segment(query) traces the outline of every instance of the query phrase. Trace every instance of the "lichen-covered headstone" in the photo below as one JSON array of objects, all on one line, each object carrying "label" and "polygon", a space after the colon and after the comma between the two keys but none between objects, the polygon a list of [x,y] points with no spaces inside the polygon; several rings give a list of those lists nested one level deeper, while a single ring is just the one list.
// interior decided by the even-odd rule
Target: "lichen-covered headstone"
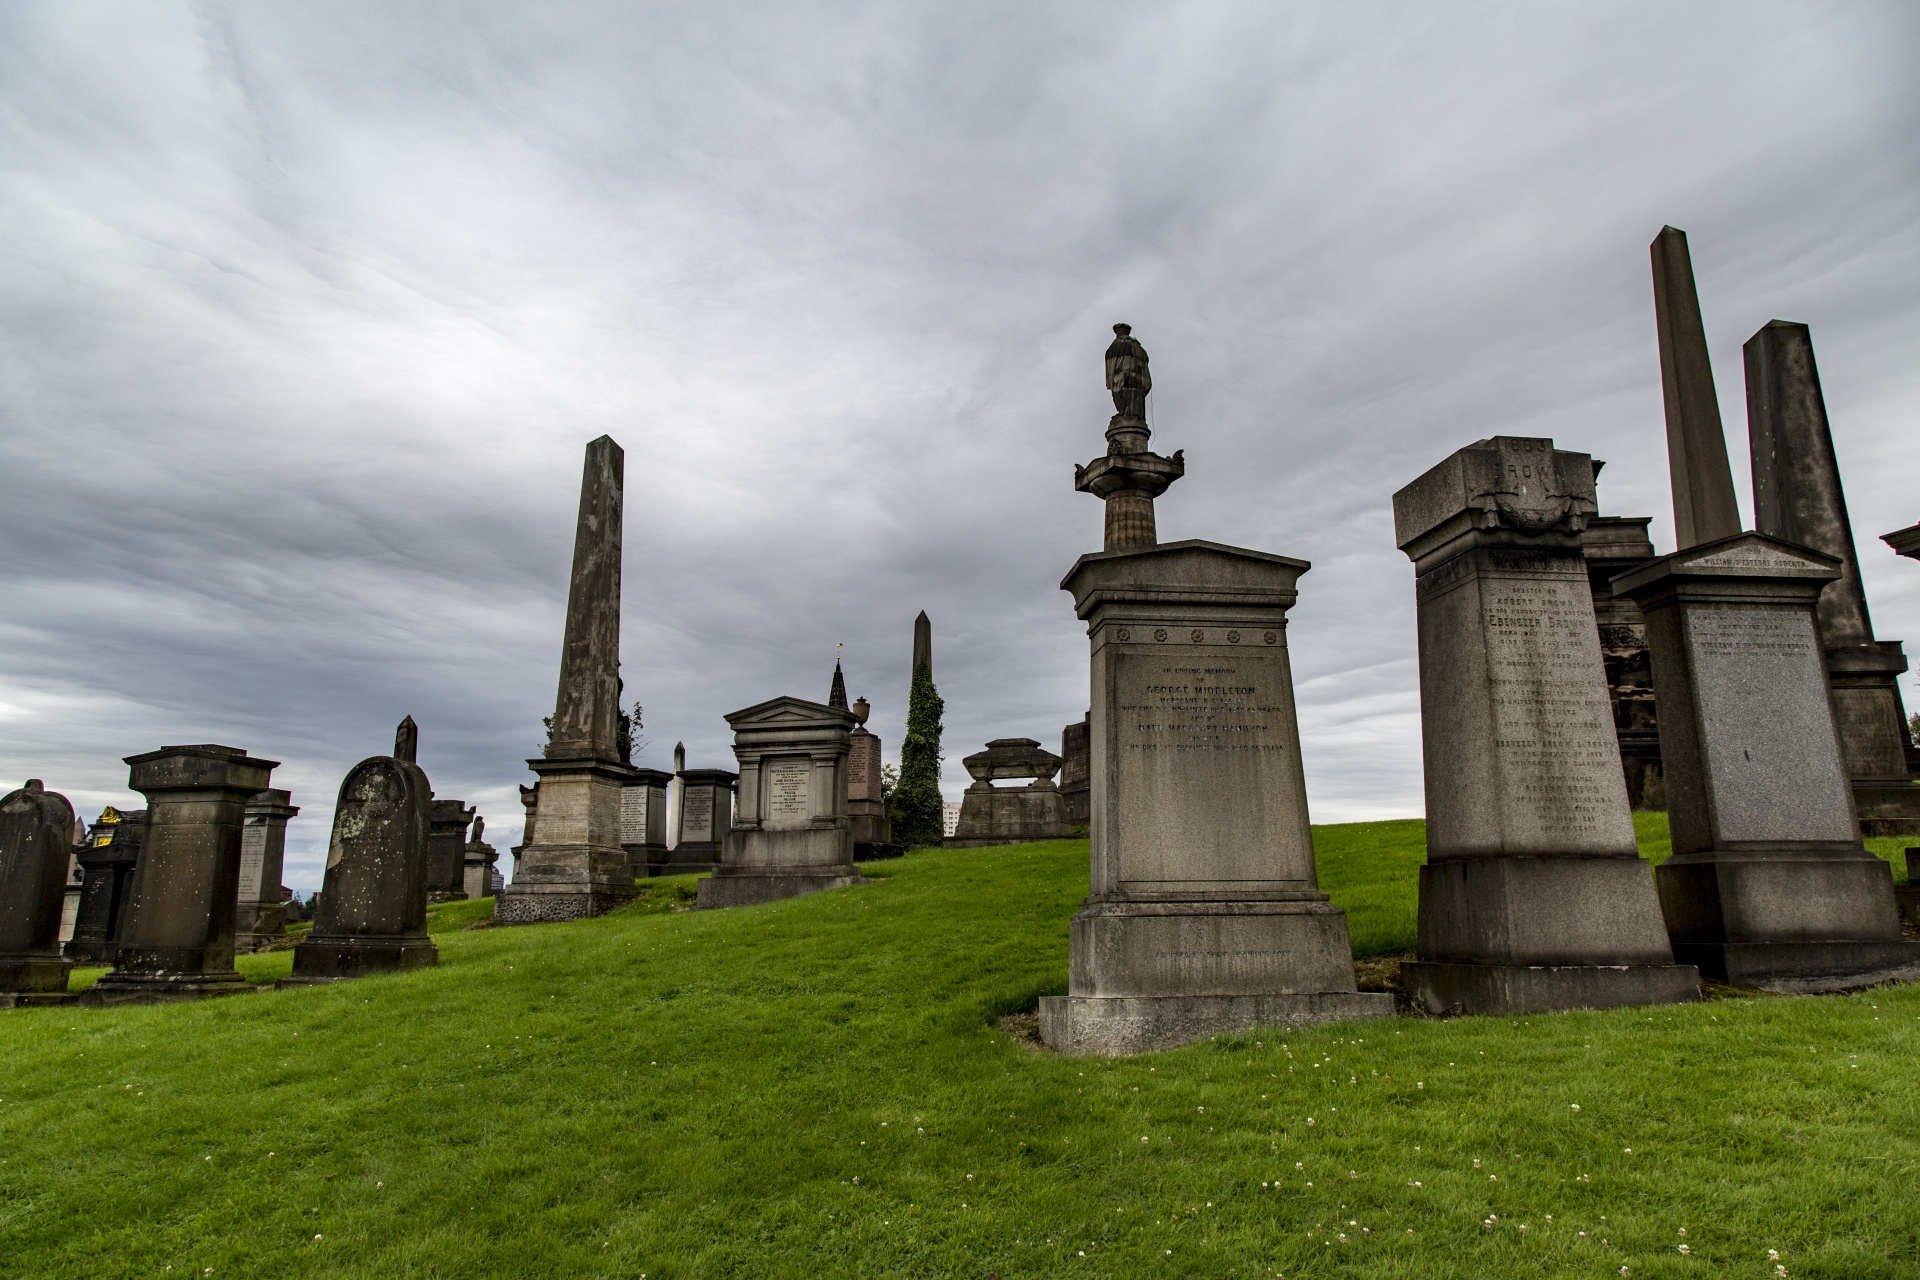
[{"label": "lichen-covered headstone", "polygon": [[64,1001],[71,964],[61,954],[59,935],[74,814],[65,796],[45,790],[41,780],[33,779],[0,800],[0,1007]]}]

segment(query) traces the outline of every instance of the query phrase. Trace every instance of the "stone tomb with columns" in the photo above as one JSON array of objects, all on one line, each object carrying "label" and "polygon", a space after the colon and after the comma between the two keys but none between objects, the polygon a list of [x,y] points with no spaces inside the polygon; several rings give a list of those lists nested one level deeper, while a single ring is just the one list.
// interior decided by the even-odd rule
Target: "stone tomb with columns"
[{"label": "stone tomb with columns", "polygon": [[242,838],[238,904],[236,922],[236,952],[248,953],[266,948],[285,935],[287,904],[281,893],[286,825],[300,810],[291,804],[289,791],[270,788],[255,795],[247,804]]},{"label": "stone tomb with columns", "polygon": [[726,716],[735,733],[735,753],[740,766],[738,803],[721,867],[699,882],[697,904],[702,908],[737,906],[865,883],[854,864],[851,823],[847,810],[847,768],[854,717],[849,711],[792,697],[780,697]]},{"label": "stone tomb with columns", "polygon": [[[991,740],[983,751],[965,757],[963,763],[974,780],[964,793],[960,815],[953,834],[941,842],[946,848],[970,848],[1063,839],[1067,833],[1065,800],[1053,779],[1062,764],[1061,758],[1042,749],[1037,740],[1022,738]],[[1032,779],[1025,787],[995,786],[996,782]]]},{"label": "stone tomb with columns", "polygon": [[71,962],[63,956],[59,935],[75,819],[72,807],[62,794],[46,791],[40,780],[32,779],[21,789],[0,798],[0,1008],[65,1003]]},{"label": "stone tomb with columns", "polygon": [[1265,1024],[1299,1024],[1389,1015],[1392,996],[1357,992],[1345,916],[1317,887],[1285,631],[1303,560],[1196,540],[1157,545],[1152,500],[1184,467],[1147,451],[1147,355],[1123,325],[1105,359],[1116,412],[1108,428],[1109,455],[1077,473],[1076,487],[1107,499],[1105,551],[1080,557],[1063,582],[1087,628],[1091,646],[1090,779],[1091,893],[1070,924],[1069,994],[1039,1001],[1040,1030],[1046,1044],[1065,1053],[1115,1055],[1169,1047]]},{"label": "stone tomb with columns", "polygon": [[210,744],[169,747],[129,758],[131,788],[147,797],[147,829],[112,970],[80,996],[83,1003],[99,1005],[199,998],[255,990],[233,965],[241,852],[246,806],[253,796],[267,788],[277,762],[253,758],[242,749]]},{"label": "stone tomb with columns", "polygon": [[1683,1001],[1698,998],[1700,974],[1690,965],[1675,965],[1648,864],[1638,855],[1581,538],[1595,507],[1592,460],[1537,438],[1493,437],[1460,450],[1394,495],[1396,542],[1415,565],[1427,822],[1427,859],[1419,874],[1418,959],[1400,966],[1409,996],[1426,1011],[1505,1014]]},{"label": "stone tomb with columns", "polygon": [[630,869],[636,878],[673,873],[666,867],[669,859],[667,816],[668,789],[673,776],[665,771],[647,768],[634,768],[632,778],[621,794],[620,841],[628,856]]}]

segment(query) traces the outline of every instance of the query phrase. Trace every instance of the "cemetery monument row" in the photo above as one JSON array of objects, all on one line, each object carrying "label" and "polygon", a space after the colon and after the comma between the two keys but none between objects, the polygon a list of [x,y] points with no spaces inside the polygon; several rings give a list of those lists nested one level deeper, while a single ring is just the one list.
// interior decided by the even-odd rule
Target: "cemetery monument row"
[{"label": "cemetery monument row", "polygon": [[432,817],[431,787],[417,763],[417,729],[410,715],[398,727],[393,755],[365,759],[346,775],[339,793],[320,903],[311,931],[294,949],[293,974],[275,985],[285,987],[320,984],[437,964],[437,949],[426,934],[429,845]]},{"label": "cemetery monument row", "polygon": [[770,901],[867,882],[853,864],[851,823],[847,811],[847,764],[854,718],[849,711],[792,697],[779,697],[726,716],[735,733],[735,753],[739,763],[738,803],[720,867],[697,884],[697,907],[704,909]]},{"label": "cemetery monument row", "polygon": [[266,948],[285,934],[287,904],[281,893],[286,825],[300,810],[291,804],[289,791],[270,788],[256,794],[247,802],[242,839],[236,926],[236,952],[249,953]]},{"label": "cemetery monument row", "polygon": [[619,659],[623,452],[609,436],[602,436],[587,445],[555,714],[544,757],[527,762],[539,777],[536,822],[522,844],[513,880],[496,899],[495,920],[513,924],[591,917],[631,900],[636,895],[631,863],[619,837],[622,793],[635,774],[619,752]]},{"label": "cemetery monument row", "polygon": [[1655,681],[1660,693],[1662,748],[1673,854],[1656,872],[1661,904],[1676,957],[1715,979],[1781,990],[1840,989],[1920,972],[1920,944],[1902,941],[1888,865],[1862,847],[1851,785],[1828,686],[1817,613],[1823,590],[1844,576],[1839,556],[1741,529],[1684,234],[1666,227],[1652,248],[1679,550],[1614,579],[1614,590],[1636,601],[1645,615]]},{"label": "cemetery monument row", "polygon": [[[1043,750],[1035,739],[1012,738],[990,741],[984,751],[963,758],[963,764],[974,781],[964,792],[960,814],[953,834],[941,842],[946,848],[968,848],[1062,839],[1067,835],[1065,801],[1053,779],[1063,764],[1060,757]],[[1034,779],[1025,787],[995,787],[995,780]]]},{"label": "cemetery monument row", "polygon": [[1588,580],[1583,528],[1595,511],[1593,465],[1587,455],[1556,450],[1549,439],[1494,437],[1460,450],[1393,496],[1396,542],[1415,565],[1428,856],[1419,873],[1417,959],[1400,967],[1410,997],[1426,1011],[1504,1014],[1692,1000],[1698,996],[1699,971],[1675,963],[1648,866],[1638,854]]},{"label": "cemetery monument row", "polygon": [[75,819],[71,805],[62,794],[46,791],[40,779],[29,779],[24,787],[0,798],[0,1008],[68,1002],[66,991],[72,963],[63,956],[59,935]]},{"label": "cemetery monument row", "polygon": [[169,747],[125,759],[131,770],[129,788],[147,796],[147,828],[111,971],[81,995],[82,1002],[97,1005],[195,998],[254,990],[233,967],[243,826],[248,801],[267,788],[278,762],[252,758],[239,748],[209,744]]},{"label": "cemetery monument row", "polygon": [[1147,353],[1119,324],[1105,361],[1115,411],[1107,430],[1108,454],[1076,470],[1076,488],[1105,499],[1105,551],[1082,556],[1063,581],[1087,627],[1091,648],[1090,777],[1091,893],[1070,924],[1070,994],[1039,1002],[1044,1042],[1063,1053],[1114,1055],[1168,1047],[1263,1024],[1297,1024],[1390,1014],[1391,995],[1357,993],[1345,917],[1317,887],[1284,627],[1304,561],[1202,541],[1158,544],[1152,500],[1185,471],[1183,457],[1150,453],[1144,400],[1151,386]]}]

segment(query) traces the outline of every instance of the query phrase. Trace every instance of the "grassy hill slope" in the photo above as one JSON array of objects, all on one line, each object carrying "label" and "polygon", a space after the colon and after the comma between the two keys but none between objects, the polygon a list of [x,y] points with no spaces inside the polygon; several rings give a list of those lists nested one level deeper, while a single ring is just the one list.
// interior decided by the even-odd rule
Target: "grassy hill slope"
[{"label": "grassy hill slope", "polygon": [[[172,1007],[12,1011],[0,1021],[0,1273],[39,1276],[1002,1276],[1599,1276],[1774,1275],[1773,1248],[1794,1277],[1920,1276],[1920,1099],[1910,1069],[1920,1045],[1920,990],[1891,988],[1849,997],[1728,999],[1666,1009],[1511,1019],[1410,1019],[1238,1037],[1118,1063],[1070,1060],[1039,1052],[997,1020],[1066,985],[1066,922],[1086,890],[1085,842],[918,855],[876,868],[880,884],[755,908],[691,914],[668,910],[685,883],[661,884],[636,908],[578,924],[462,931],[485,904],[456,904],[435,914],[441,966],[411,975]],[[1349,912],[1358,950],[1395,952],[1410,945],[1420,823],[1381,823],[1319,829],[1323,884]],[[264,982],[291,963],[281,952],[243,961]]]}]

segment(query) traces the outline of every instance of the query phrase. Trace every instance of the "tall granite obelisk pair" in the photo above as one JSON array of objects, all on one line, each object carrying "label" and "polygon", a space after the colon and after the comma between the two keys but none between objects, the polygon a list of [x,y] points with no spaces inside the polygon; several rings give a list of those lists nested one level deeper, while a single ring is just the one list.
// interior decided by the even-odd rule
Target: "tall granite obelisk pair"
[{"label": "tall granite obelisk pair", "polygon": [[639,778],[635,770],[621,761],[618,747],[620,598],[622,545],[623,450],[604,435],[587,445],[556,708],[545,756],[527,762],[539,777],[535,832],[521,849],[514,879],[496,899],[495,919],[507,925],[573,919],[600,914],[635,897],[635,880],[620,837],[622,792]]},{"label": "tall granite obelisk pair", "polygon": [[1151,386],[1146,351],[1118,324],[1105,366],[1116,411],[1107,429],[1108,454],[1076,470],[1076,488],[1105,499],[1105,550],[1081,557],[1063,581],[1091,640],[1090,786],[1091,894],[1070,925],[1070,994],[1040,1001],[1041,1036],[1062,1053],[1113,1055],[1168,1047],[1263,1024],[1297,1024],[1389,1014],[1391,996],[1357,993],[1345,916],[1317,887],[1285,631],[1305,561],[1197,540],[1158,545],[1152,500],[1184,473],[1184,457],[1150,453],[1144,400]]},{"label": "tall granite obelisk pair", "polygon": [[[1613,587],[1644,611],[1660,715],[1673,853],[1655,874],[1675,957],[1711,978],[1782,990],[1836,989],[1920,973],[1920,945],[1902,941],[1889,868],[1862,846],[1848,764],[1830,690],[1820,615],[1824,591],[1845,575],[1841,556],[1780,537],[1741,531],[1685,236],[1669,226],[1651,246],[1679,551],[1613,578]],[[1795,342],[1776,345],[1771,325],[1748,347],[1756,457],[1789,421],[1779,402]],[[1756,467],[1756,490],[1768,472]],[[1800,536],[1822,532],[1808,522]]]}]

